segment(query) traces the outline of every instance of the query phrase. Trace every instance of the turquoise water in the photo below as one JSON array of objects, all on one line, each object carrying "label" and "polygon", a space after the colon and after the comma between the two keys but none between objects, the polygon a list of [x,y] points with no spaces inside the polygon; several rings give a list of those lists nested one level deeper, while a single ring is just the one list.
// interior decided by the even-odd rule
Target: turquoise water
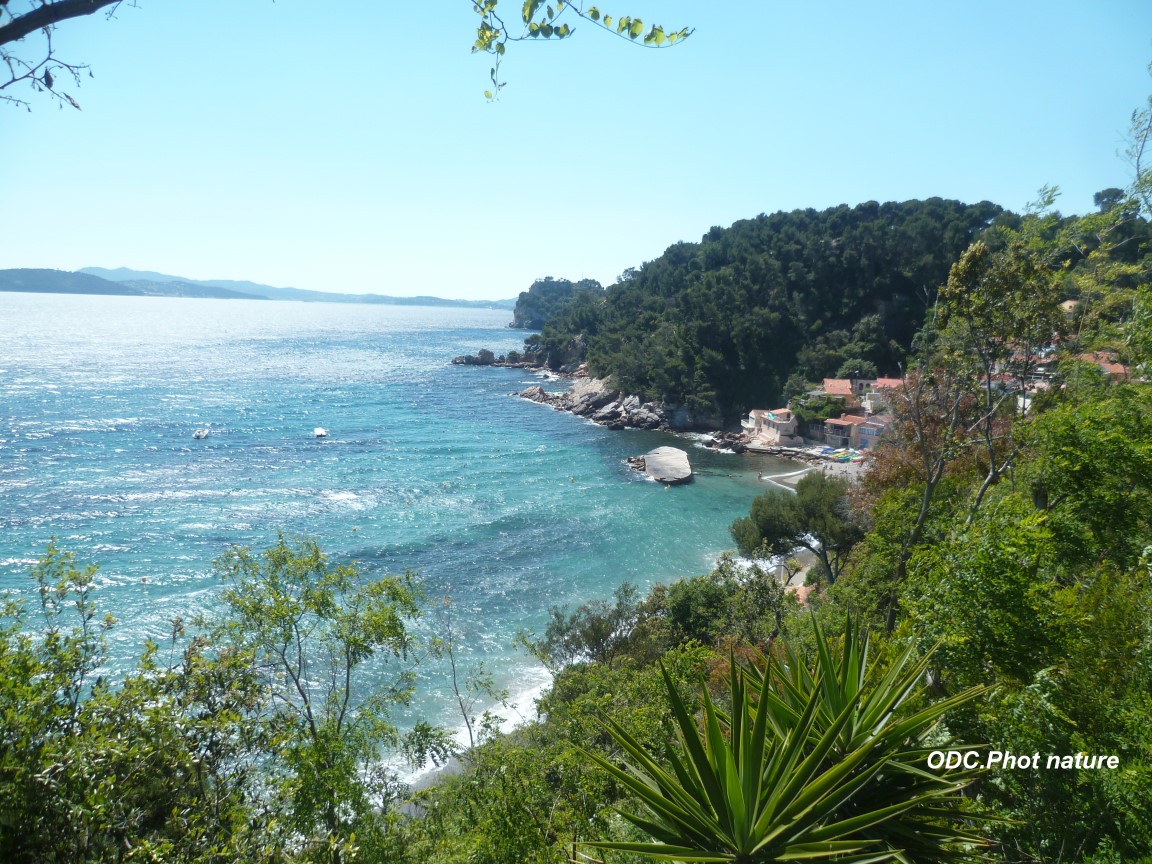
[{"label": "turquoise water", "polygon": [[[500,352],[519,347],[523,334],[506,328],[511,312],[490,310],[0,293],[0,590],[28,590],[27,570],[54,535],[62,547],[101,567],[97,600],[121,622],[112,632],[117,663],[130,664],[146,638],[165,639],[169,620],[207,607],[218,587],[210,563],[233,543],[261,547],[275,542],[277,530],[316,538],[334,560],[356,560],[367,574],[417,570],[430,599],[451,595],[465,664],[482,658],[513,693],[529,693],[545,679],[535,662],[512,646],[517,631],[543,629],[548,607],[606,597],[625,579],[643,586],[705,572],[731,542],[726,528],[764,488],[756,472],[782,473],[789,463],[712,453],[674,435],[612,431],[511,395],[540,379],[521,370],[451,366],[450,357],[488,347]],[[687,447],[698,475],[694,484],[666,489],[627,469],[623,459],[665,443]],[[452,724],[445,667],[423,663],[415,714]],[[207,440],[192,440],[199,427],[211,429]],[[313,438],[316,426],[328,428],[329,438]]]}]

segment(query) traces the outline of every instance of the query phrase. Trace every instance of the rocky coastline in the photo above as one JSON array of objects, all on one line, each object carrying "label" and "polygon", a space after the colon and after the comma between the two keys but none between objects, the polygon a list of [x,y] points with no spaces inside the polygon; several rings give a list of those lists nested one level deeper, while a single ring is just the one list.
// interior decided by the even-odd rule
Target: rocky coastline
[{"label": "rocky coastline", "polygon": [[613,430],[636,429],[676,432],[701,431],[709,433],[725,443],[721,445],[729,448],[737,436],[717,431],[722,424],[719,416],[693,414],[683,406],[652,400],[645,400],[634,394],[627,394],[612,386],[608,379],[592,378],[587,376],[586,368],[582,366],[571,372],[572,387],[564,392],[550,393],[537,386],[528,387],[517,396],[583,417]]},{"label": "rocky coastline", "polygon": [[[864,467],[858,464],[832,463],[810,448],[789,446],[750,446],[750,438],[742,432],[725,431],[720,416],[696,416],[684,406],[652,400],[646,401],[634,394],[628,394],[612,386],[609,379],[589,377],[586,364],[570,363],[556,371],[546,370],[535,356],[497,356],[485,348],[476,354],[456,357],[450,362],[457,365],[486,366],[529,369],[571,381],[570,389],[550,393],[537,384],[512,395],[583,417],[612,430],[639,429],[677,433],[689,432],[704,433],[703,446],[739,454],[752,453],[785,459],[802,464],[804,468],[792,474],[760,478],[792,489],[801,476],[814,469],[853,481],[858,479]],[[634,469],[644,471],[644,457],[634,457],[627,463]]]},{"label": "rocky coastline", "polygon": [[606,379],[575,377],[571,389],[556,393],[548,393],[539,386],[529,387],[519,393],[520,397],[580,416],[611,429],[635,428],[667,431],[671,429],[662,404],[652,401],[644,402],[637,396],[624,394],[611,387]]}]

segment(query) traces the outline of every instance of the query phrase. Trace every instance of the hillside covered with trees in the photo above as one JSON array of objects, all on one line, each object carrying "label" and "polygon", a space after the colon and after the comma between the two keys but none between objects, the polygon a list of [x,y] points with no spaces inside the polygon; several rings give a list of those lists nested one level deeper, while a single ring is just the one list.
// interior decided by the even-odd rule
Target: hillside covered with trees
[{"label": "hillside covered with trees", "polygon": [[622,390],[712,413],[718,409],[730,421],[750,407],[780,403],[789,387],[788,381],[817,380],[869,364],[884,373],[896,375],[952,264],[969,243],[994,224],[1019,222],[1017,217],[988,202],[971,205],[940,199],[768,214],[709,231],[698,243],[676,243],[658,258],[628,272],[600,298],[587,295],[548,322],[540,340],[551,365],[572,362],[572,344],[584,344],[591,374],[613,376]]}]

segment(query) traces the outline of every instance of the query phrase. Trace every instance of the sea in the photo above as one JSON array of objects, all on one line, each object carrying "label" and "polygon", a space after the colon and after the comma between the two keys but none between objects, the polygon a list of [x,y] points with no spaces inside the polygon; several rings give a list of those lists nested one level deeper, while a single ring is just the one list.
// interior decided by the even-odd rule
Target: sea
[{"label": "sea", "polygon": [[[727,528],[766,487],[758,477],[794,470],[790,462],[705,450],[699,437],[642,431],[613,431],[514,395],[532,384],[555,390],[568,385],[526,370],[452,365],[450,358],[486,347],[499,354],[521,347],[524,332],[508,328],[510,310],[356,304],[0,293],[0,589],[33,599],[29,571],[52,538],[82,564],[99,565],[95,601],[118,622],[109,632],[111,674],[132,667],[148,639],[166,645],[173,621],[212,611],[221,586],[212,562],[234,545],[260,549],[276,543],[278,533],[316,539],[334,563],[356,562],[364,577],[417,572],[429,612],[411,627],[425,641],[451,629],[459,668],[484,668],[507,693],[506,705],[486,704],[513,724],[529,717],[549,674],[517,644],[518,633],[543,634],[549,610],[607,598],[625,580],[642,588],[706,573],[732,544]],[[461,730],[447,663],[425,655],[417,667],[417,697],[397,718],[402,726],[423,719]],[[689,450],[695,481],[667,488],[626,467],[625,459],[664,444]],[[392,671],[369,669],[363,687]]]}]

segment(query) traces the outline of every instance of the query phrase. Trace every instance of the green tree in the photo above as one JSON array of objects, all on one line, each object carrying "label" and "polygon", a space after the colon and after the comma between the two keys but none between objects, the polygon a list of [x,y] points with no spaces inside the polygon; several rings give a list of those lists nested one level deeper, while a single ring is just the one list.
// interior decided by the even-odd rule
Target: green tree
[{"label": "green tree", "polygon": [[877,365],[871,361],[858,358],[850,358],[842,363],[836,373],[836,378],[859,379],[874,379],[878,377]]},{"label": "green tree", "polygon": [[[973,500],[971,513],[976,513],[989,489],[1012,466],[1017,452],[1012,439],[1012,417],[1017,411],[1013,401],[1026,394],[1029,380],[1039,364],[1043,352],[1054,344],[1064,323],[1059,284],[1037,255],[1028,250],[1022,237],[1016,237],[1003,251],[995,252],[979,240],[967,249],[950,271],[946,285],[940,290],[940,312],[943,331],[941,350],[949,352],[945,362],[953,368],[962,369],[970,359],[976,365],[971,374],[973,389],[982,398],[977,426],[987,473]],[[1003,387],[1003,378],[1012,383]]]},{"label": "green tree", "polygon": [[115,622],[99,615],[93,594],[96,566],[78,567],[74,556],[51,545],[33,569],[40,615],[31,615],[23,602],[7,597],[0,613],[0,858],[6,861],[81,861],[162,860],[210,863],[229,860],[273,861],[285,847],[268,810],[260,806],[255,762],[266,751],[250,722],[256,694],[246,670],[203,655],[203,641],[194,642],[172,667],[161,666],[156,645],[148,645],[137,667],[113,682],[98,671],[108,666],[106,635]]},{"label": "green tree", "polygon": [[[500,718],[488,709],[477,715],[477,708],[483,701],[507,707],[508,690],[497,687],[490,671],[482,660],[463,668],[457,654],[461,637],[455,626],[453,600],[446,595],[435,611],[436,633],[430,644],[432,655],[448,663],[452,694],[464,725],[468,743],[464,754],[471,755],[479,743],[495,734],[499,727]],[[457,755],[461,755],[457,747]]]},{"label": "green tree", "polygon": [[533,639],[526,634],[520,638],[526,648],[554,672],[572,663],[586,661],[611,664],[627,652],[636,629],[645,623],[650,611],[642,605],[635,585],[624,581],[614,592],[614,602],[595,600],[583,604],[569,614],[566,607],[550,607],[549,620],[543,639]]},{"label": "green tree", "polygon": [[[248,657],[266,695],[262,720],[266,724],[275,761],[268,764],[278,796],[284,800],[289,824],[311,854],[332,862],[342,860],[357,834],[363,834],[390,804],[393,782],[380,764],[386,750],[431,748],[440,755],[448,748],[445,737],[421,725],[404,740],[390,718],[393,707],[408,703],[412,691],[411,640],[406,623],[420,613],[419,595],[412,573],[366,580],[353,564],[331,565],[313,540],[290,541],[281,536],[276,545],[259,554],[240,548],[229,550],[215,565],[226,586],[221,596],[224,611],[211,637]],[[390,670],[385,660],[400,661],[399,669]]]},{"label": "green tree", "polygon": [[847,497],[847,482],[831,477],[821,471],[811,471],[798,481],[795,496],[782,490],[769,491],[754,500],[749,516],[736,520],[730,528],[742,554],[760,557],[787,557],[797,548],[809,549],[818,559],[828,584],[834,584],[841,572],[847,555],[864,534],[852,518]]}]

